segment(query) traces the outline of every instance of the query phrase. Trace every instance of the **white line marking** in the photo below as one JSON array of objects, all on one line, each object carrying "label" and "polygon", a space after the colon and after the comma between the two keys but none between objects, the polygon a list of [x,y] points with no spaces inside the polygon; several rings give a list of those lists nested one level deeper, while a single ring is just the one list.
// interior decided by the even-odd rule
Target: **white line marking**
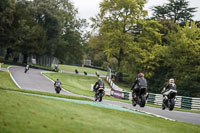
[{"label": "white line marking", "polygon": [[[41,76],[42,75],[46,78],[50,80],[50,81],[54,83],[54,81],[42,73],[56,73],[54,72],[41,71],[40,74],[41,72]],[[67,93],[73,94],[75,94],[68,91],[65,90],[66,89],[61,88],[63,92],[64,91]]]},{"label": "white line marking", "polygon": [[9,68],[13,67],[17,67],[15,66],[9,66],[7,69],[12,79],[17,86],[18,88],[22,89],[19,85],[15,80],[10,71],[9,72]]}]

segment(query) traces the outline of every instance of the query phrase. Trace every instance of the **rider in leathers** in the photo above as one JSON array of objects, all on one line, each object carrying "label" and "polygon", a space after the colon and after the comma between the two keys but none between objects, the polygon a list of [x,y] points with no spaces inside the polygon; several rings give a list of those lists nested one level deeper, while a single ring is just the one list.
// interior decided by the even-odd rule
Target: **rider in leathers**
[{"label": "rider in leathers", "polygon": [[[172,79],[169,79],[169,84],[164,88],[163,89],[161,93],[163,94],[163,99],[164,97],[163,102],[164,103],[166,104],[168,98],[167,97],[168,91],[171,89],[176,90],[176,84],[174,83],[174,79],[170,78]],[[163,106],[163,111],[165,108],[165,106]]]},{"label": "rider in leathers", "polygon": [[147,90],[147,81],[144,77],[144,74],[143,73],[139,73],[138,76],[138,77],[134,83],[131,89],[132,90],[132,94],[135,95],[135,91],[139,90],[137,89],[146,88]]},{"label": "rider in leathers", "polygon": [[59,79],[57,79],[54,83],[55,90],[57,88],[59,88],[60,92],[61,90],[61,83]]},{"label": "rider in leathers", "polygon": [[[101,78],[99,78],[97,82],[95,84],[93,88],[93,89],[95,92],[95,97],[98,93],[98,89],[100,88],[103,88],[104,90],[104,84]],[[95,100],[96,100],[96,99],[95,98]]]}]

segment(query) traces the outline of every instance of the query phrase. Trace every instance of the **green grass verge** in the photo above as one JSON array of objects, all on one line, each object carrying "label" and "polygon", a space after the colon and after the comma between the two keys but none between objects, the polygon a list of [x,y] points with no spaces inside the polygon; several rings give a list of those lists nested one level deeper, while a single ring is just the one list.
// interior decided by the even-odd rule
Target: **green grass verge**
[{"label": "green grass verge", "polygon": [[105,71],[100,70],[91,68],[83,67],[75,66],[65,65],[61,65],[61,64],[57,67],[61,70],[75,72],[75,68],[76,69],[81,73],[83,73],[85,71],[89,74],[95,74],[97,72],[101,75],[107,75],[107,72]]},{"label": "green grass verge", "polygon": [[7,68],[11,65],[6,64],[2,64],[1,67],[3,68]]},{"label": "green grass verge", "polygon": [[34,96],[30,96],[13,92],[0,90],[0,132],[3,133],[42,133],[61,133],[65,132],[72,133],[103,133],[101,132],[110,133],[120,133],[124,132],[129,133],[145,133],[149,132],[156,133],[167,133],[171,132],[176,133],[196,133],[200,131],[200,126],[196,125],[188,124],[180,122],[175,122],[166,120],[159,118],[140,115],[127,112],[103,108],[94,107],[89,105],[83,105],[70,102],[56,100],[52,99],[48,99]]},{"label": "green grass verge", "polygon": [[1,88],[14,89],[19,89],[16,85],[12,80],[10,77],[10,76],[8,72],[0,71],[0,83],[1,81],[0,86]]},{"label": "green grass verge", "polygon": [[38,69],[43,69],[51,71],[53,70],[53,68],[49,66],[45,66],[34,64],[30,64],[30,66]]}]

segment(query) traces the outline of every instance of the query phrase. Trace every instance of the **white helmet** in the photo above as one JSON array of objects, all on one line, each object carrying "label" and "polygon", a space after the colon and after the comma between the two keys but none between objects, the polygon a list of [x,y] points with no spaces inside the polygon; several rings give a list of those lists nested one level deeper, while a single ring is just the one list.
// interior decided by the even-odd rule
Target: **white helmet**
[{"label": "white helmet", "polygon": [[174,83],[174,79],[172,78],[170,79],[169,80],[169,84],[173,84]]}]

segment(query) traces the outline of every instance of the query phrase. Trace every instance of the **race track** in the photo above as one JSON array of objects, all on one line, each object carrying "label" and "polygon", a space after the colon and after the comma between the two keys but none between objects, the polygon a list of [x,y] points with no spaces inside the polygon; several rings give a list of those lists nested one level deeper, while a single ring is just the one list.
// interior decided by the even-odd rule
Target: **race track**
[{"label": "race track", "polygon": [[[26,73],[24,73],[24,67],[20,67],[16,66],[18,67],[10,67],[8,68],[11,75],[14,81],[17,85],[19,88],[46,92],[55,93],[53,82],[41,73],[46,71],[42,70],[29,68],[31,69]],[[175,120],[183,122],[195,124],[200,125],[200,114],[187,112],[175,111],[162,110],[159,108],[157,108],[146,106],[144,108],[138,107],[140,106],[133,107],[131,104],[120,102],[108,100],[105,100],[103,99],[102,103],[120,106],[120,107],[124,107],[129,109],[136,110],[149,113],[150,114],[156,115],[156,116],[168,119]],[[74,94],[64,90],[63,91],[62,89],[61,94],[75,96],[79,96],[81,95]],[[91,97],[89,97],[87,98],[93,99],[95,99]],[[83,97],[87,97],[85,96],[80,96]]]}]

